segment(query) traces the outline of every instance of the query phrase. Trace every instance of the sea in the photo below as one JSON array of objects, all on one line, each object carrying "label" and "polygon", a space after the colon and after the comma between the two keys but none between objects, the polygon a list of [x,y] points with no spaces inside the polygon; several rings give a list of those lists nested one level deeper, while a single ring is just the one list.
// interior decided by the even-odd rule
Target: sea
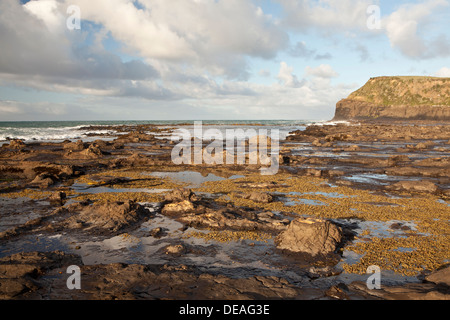
[{"label": "sea", "polygon": [[[150,120],[148,121],[16,121],[0,122],[0,143],[5,142],[11,139],[20,139],[26,142],[61,142],[65,140],[76,140],[81,139],[85,141],[100,139],[120,134],[113,128],[116,126],[131,125],[131,126],[148,124],[164,128],[186,128],[191,131],[194,124],[194,120],[185,121],[181,120],[174,121],[166,120]],[[263,128],[269,130],[274,129],[278,129],[280,133],[280,138],[284,139],[290,132],[298,130],[303,130],[308,126],[314,124],[334,124],[338,122],[329,121],[295,120],[207,120],[201,122],[205,128],[216,128],[224,132],[227,129],[232,129],[238,127],[245,129],[252,128],[256,130]],[[91,126],[95,126],[95,128],[88,128]]]}]

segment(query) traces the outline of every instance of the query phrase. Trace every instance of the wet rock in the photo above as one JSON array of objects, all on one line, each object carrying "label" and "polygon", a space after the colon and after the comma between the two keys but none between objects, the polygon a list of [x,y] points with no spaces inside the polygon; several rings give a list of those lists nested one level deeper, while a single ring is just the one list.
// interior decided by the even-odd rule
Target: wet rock
[{"label": "wet rock", "polygon": [[320,177],[322,176],[322,170],[318,169],[311,168],[307,168],[305,171],[305,175],[309,176]]},{"label": "wet rock", "polygon": [[427,148],[427,145],[424,143],[417,143],[419,144],[415,144],[417,145],[413,147],[416,149],[420,149],[418,150],[425,149]]},{"label": "wet rock", "polygon": [[173,190],[165,195],[165,201],[172,202],[178,202],[186,200],[187,201],[194,202],[198,200],[197,196],[193,193],[191,189],[182,188],[178,188]]},{"label": "wet rock", "polygon": [[31,181],[31,184],[42,188],[47,188],[55,183],[57,179],[54,175],[46,173],[42,173],[38,175]]},{"label": "wet rock", "polygon": [[162,214],[181,214],[193,211],[198,207],[193,203],[200,199],[189,189],[183,188],[179,188],[173,190],[165,195],[165,203],[162,209]]},{"label": "wet rock", "polygon": [[82,140],[79,140],[75,142],[71,142],[64,144],[63,148],[72,152],[81,151],[85,149],[85,146]]},{"label": "wet rock", "polygon": [[406,155],[397,155],[389,157],[388,162],[388,166],[396,166],[400,163],[402,162],[406,162],[410,161],[410,158]]},{"label": "wet rock", "polygon": [[336,299],[341,300],[348,300],[349,298],[347,293],[349,292],[348,288],[345,284],[341,283],[340,284],[332,286],[332,287],[328,289],[325,293],[326,296]]},{"label": "wet rock", "polygon": [[427,192],[432,193],[437,192],[438,188],[436,184],[430,181],[400,181],[391,186],[391,188],[395,190],[400,190],[418,192]]},{"label": "wet rock", "polygon": [[[74,299],[83,300],[116,299],[129,300],[168,299],[182,300],[186,299],[203,300],[222,299],[226,300],[249,299],[292,299],[299,297],[306,299],[323,297],[323,291],[316,289],[303,289],[281,278],[257,276],[246,278],[236,278],[223,275],[211,274],[182,264],[172,265],[142,265],[118,263],[103,265],[94,265],[84,266],[80,258],[76,256],[51,253],[45,254],[31,253],[30,255],[38,257],[36,261],[13,262],[15,266],[23,264],[30,264],[29,268],[22,274],[12,277],[0,277],[0,299],[49,299],[70,300]],[[80,290],[68,290],[66,284],[67,275],[66,270],[68,265],[79,265],[82,271],[82,285]],[[10,261],[9,257],[0,261],[0,265]]]},{"label": "wet rock", "polygon": [[425,279],[430,282],[437,284],[437,285],[442,284],[448,286],[450,289],[450,265],[448,265],[436,271],[426,277]]},{"label": "wet rock", "polygon": [[279,231],[284,230],[289,222],[287,219],[282,219],[269,212],[259,213],[251,209],[240,208],[231,206],[232,207],[212,208],[205,207],[202,212],[195,212],[187,213],[178,217],[177,220],[189,226],[214,229],[219,230],[227,229],[245,231],[254,231],[258,230],[265,231]]},{"label": "wet rock", "polygon": [[179,244],[177,245],[170,245],[165,248],[165,250],[166,254],[177,255],[179,255],[185,252],[186,250],[186,249],[183,245]]},{"label": "wet rock", "polygon": [[249,192],[251,193],[246,193],[240,196],[242,197],[242,198],[251,200],[257,202],[265,203],[269,203],[273,201],[273,197],[268,193],[260,192]]},{"label": "wet rock", "polygon": [[321,255],[325,255],[334,252],[343,239],[343,233],[340,227],[327,220],[310,218],[301,218],[292,221],[286,230],[278,235],[275,240],[277,248],[294,252],[299,252],[311,254],[312,256]]},{"label": "wet rock", "polygon": [[48,199],[49,202],[55,204],[59,205],[63,205],[64,201],[65,200],[67,196],[65,192],[58,191],[58,192],[53,193]]},{"label": "wet rock", "polygon": [[182,200],[184,201],[169,203],[163,206],[162,213],[166,214],[169,213],[180,213],[192,211],[195,209],[194,205],[191,201],[187,200]]},{"label": "wet rock", "polygon": [[338,177],[346,175],[344,174],[346,173],[342,170],[333,170],[333,169],[328,171],[328,175],[331,177]]},{"label": "wet rock", "polygon": [[91,158],[95,159],[99,158],[103,156],[102,150],[97,146],[93,145],[90,145],[87,149],[81,152],[82,155],[86,158]]},{"label": "wet rock", "polygon": [[261,221],[263,221],[276,225],[280,224],[284,226],[288,225],[290,223],[288,219],[282,219],[278,218],[275,214],[269,211],[265,212],[262,212],[257,214],[257,219]]},{"label": "wet rock", "polygon": [[158,228],[155,228],[151,230],[150,229],[149,235],[156,238],[161,238],[164,234],[164,230],[160,227],[156,227]]},{"label": "wet rock", "polygon": [[9,142],[9,146],[7,146],[11,149],[19,150],[25,147],[26,147],[26,145],[22,140],[18,139],[14,139]]},{"label": "wet rock", "polygon": [[51,270],[71,265],[82,265],[81,258],[77,256],[66,254],[60,251],[43,253],[36,252],[24,253],[19,253],[8,257],[0,258],[0,299],[13,299],[25,297],[40,289],[41,285],[38,281],[41,276]]},{"label": "wet rock", "polygon": [[133,153],[133,154],[125,159],[117,159],[118,162],[123,166],[139,166],[146,165],[150,164],[150,159],[144,155],[139,153]]},{"label": "wet rock", "polygon": [[287,165],[291,163],[291,157],[289,155],[285,155],[281,154],[279,156],[279,164],[283,165]]},{"label": "wet rock", "polygon": [[314,267],[309,268],[308,272],[308,276],[312,279],[315,279],[323,277],[328,277],[336,275],[340,273],[340,271],[336,270],[333,268],[329,266],[323,267],[322,268],[313,266]]},{"label": "wet rock", "polygon": [[364,295],[368,298],[388,300],[450,300],[450,287],[444,284],[437,284],[429,282],[415,283],[410,283],[400,286],[381,286],[381,289],[373,290],[368,289],[365,282],[355,281],[348,286],[350,291],[358,294],[359,295]]},{"label": "wet rock", "polygon": [[95,144],[91,144],[86,148],[81,151],[70,149],[69,149],[65,155],[66,158],[73,159],[98,159],[102,157],[103,153],[101,149],[97,146]]},{"label": "wet rock", "polygon": [[392,223],[394,224],[390,225],[390,228],[396,230],[405,230],[403,231],[411,230],[411,228],[409,226],[405,225],[402,223]]},{"label": "wet rock", "polygon": [[280,187],[280,185],[275,182],[271,181],[269,182],[255,182],[243,183],[239,184],[243,187],[254,188],[273,188]]},{"label": "wet rock", "polygon": [[79,214],[73,216],[66,220],[67,226],[73,228],[79,228],[81,223],[82,226],[86,226],[85,230],[101,230],[115,233],[116,232],[124,229],[124,228],[132,226],[138,222],[149,216],[149,212],[143,206],[133,201],[129,200],[124,202],[100,202],[87,206],[83,206]]}]

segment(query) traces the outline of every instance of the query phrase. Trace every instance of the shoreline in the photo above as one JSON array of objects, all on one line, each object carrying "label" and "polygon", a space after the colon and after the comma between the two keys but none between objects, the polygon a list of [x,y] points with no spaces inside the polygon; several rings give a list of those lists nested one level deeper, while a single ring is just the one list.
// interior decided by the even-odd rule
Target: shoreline
[{"label": "shoreline", "polygon": [[[163,298],[182,299],[187,294],[195,299],[223,298],[341,299],[450,298],[450,293],[438,287],[441,280],[423,280],[450,262],[450,227],[448,223],[450,191],[450,124],[427,121],[357,121],[358,125],[334,124],[314,124],[293,132],[280,142],[280,170],[277,175],[264,177],[259,174],[259,165],[174,165],[169,157],[174,143],[158,134],[170,132],[152,125],[121,126],[119,137],[107,132],[98,140],[24,143],[14,139],[0,148],[0,202],[2,225],[0,231],[0,269],[12,263],[24,271],[18,275],[7,270],[1,278],[0,299],[65,299],[74,296],[84,299],[121,297],[125,299]],[[317,257],[283,251],[277,248],[275,239],[300,217],[328,219],[343,229],[343,239],[334,252]],[[65,290],[64,269],[67,263],[80,265],[88,288],[75,292]],[[383,289],[375,292],[363,287],[368,265],[379,265],[382,270]],[[180,188],[189,188],[192,192],[175,201],[169,195]],[[135,291],[137,278],[148,284],[144,291]],[[123,212],[123,216],[111,221],[111,210]],[[174,280],[179,287],[162,294]],[[161,283],[158,290],[149,290],[153,282]],[[249,286],[251,293],[244,293],[240,286]],[[39,270],[39,277],[31,276],[30,270]],[[196,289],[189,288],[193,282],[202,284]],[[104,279],[115,279],[107,284],[99,285]],[[120,268],[123,277],[114,276]],[[42,292],[50,289],[52,293],[47,296]],[[43,249],[48,253],[31,253]]]}]

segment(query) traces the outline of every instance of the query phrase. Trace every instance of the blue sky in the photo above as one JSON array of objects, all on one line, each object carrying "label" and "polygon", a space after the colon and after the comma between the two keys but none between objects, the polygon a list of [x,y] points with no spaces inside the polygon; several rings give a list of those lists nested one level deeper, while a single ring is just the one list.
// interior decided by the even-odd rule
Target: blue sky
[{"label": "blue sky", "polygon": [[[2,0],[0,4],[0,120],[101,120],[280,119],[298,119],[327,120],[333,118],[335,104],[363,85],[371,76],[420,75],[450,77],[450,0],[391,1],[379,0],[142,0],[36,0],[32,1]],[[69,30],[67,22],[79,17],[81,29]],[[79,9],[79,16],[68,11],[70,5]]]}]

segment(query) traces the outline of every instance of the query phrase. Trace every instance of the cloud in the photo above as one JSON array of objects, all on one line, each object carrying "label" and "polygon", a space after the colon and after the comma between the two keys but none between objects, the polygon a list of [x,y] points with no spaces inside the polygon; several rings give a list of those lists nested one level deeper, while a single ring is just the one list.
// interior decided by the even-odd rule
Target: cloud
[{"label": "cloud", "polygon": [[308,58],[315,54],[315,50],[312,50],[308,48],[305,42],[301,41],[302,42],[297,42],[294,47],[290,48],[289,51],[290,55],[294,56],[295,57],[301,57]]},{"label": "cloud", "polygon": [[293,68],[288,66],[286,62],[281,62],[280,65],[280,69],[279,73],[277,77],[285,86],[294,88],[299,87],[303,84],[298,80],[297,76],[293,74]]},{"label": "cloud", "polygon": [[329,65],[323,64],[319,66],[314,68],[309,66],[307,66],[305,70],[307,75],[313,76],[315,77],[327,79],[335,77],[337,77],[340,75]]},{"label": "cloud", "polygon": [[58,9],[59,3],[55,0],[42,0],[38,1],[30,1],[23,5],[23,8],[28,12],[40,20],[44,23],[48,30],[54,33],[59,32],[63,30],[64,22],[64,17]]},{"label": "cloud", "polygon": [[321,54],[317,54],[314,58],[314,60],[328,60],[333,58],[333,57],[330,53],[326,52],[328,53]]},{"label": "cloud", "polygon": [[445,0],[429,0],[422,3],[412,4],[405,4],[401,6],[393,13],[383,19],[382,24],[392,47],[397,49],[404,55],[410,58],[419,59],[433,58],[439,56],[450,56],[450,48],[449,41],[445,35],[441,35],[434,39],[430,38],[430,34],[423,32],[431,21],[431,17],[435,14],[437,10],[441,10],[445,7],[449,6],[449,2]]},{"label": "cloud", "polygon": [[438,77],[450,77],[450,68],[447,67],[443,67],[437,71],[434,75]]},{"label": "cloud", "polygon": [[[284,16],[283,23],[296,32],[305,32],[312,30],[331,38],[336,35],[344,36],[351,39],[384,35],[389,39],[391,46],[408,58],[417,59],[427,59],[450,56],[450,40],[446,34],[437,34],[432,26],[448,22],[448,8],[450,4],[448,0],[427,0],[416,3],[406,3],[401,5],[388,15],[380,16],[381,22],[381,28],[369,28],[367,23],[371,20],[368,8],[374,5],[380,6],[380,15],[385,14],[385,7],[377,1],[369,0],[323,0],[319,1],[297,0],[277,0],[283,7]],[[302,56],[311,55],[300,43],[291,51]],[[367,60],[367,54],[360,50],[361,56],[361,61]]]},{"label": "cloud", "polygon": [[301,42],[297,42],[294,46],[292,46],[288,49],[288,53],[292,56],[298,58],[304,58],[308,59],[313,58],[314,60],[318,60],[331,59],[332,55],[328,52],[323,54],[317,54],[317,50],[308,48],[306,43],[303,41],[299,41]]},{"label": "cloud", "polygon": [[[139,60],[123,62],[119,56],[108,52],[102,47],[98,45],[86,46],[85,34],[70,31],[65,28],[64,17],[56,8],[60,8],[55,1],[48,0],[42,1],[32,1],[22,6],[15,0],[0,1],[0,37],[5,45],[0,52],[0,73],[28,76],[37,75],[44,77],[61,77],[67,79],[128,79],[132,80],[156,78],[160,75],[153,67]],[[59,29],[55,26],[64,26]]]},{"label": "cloud", "polygon": [[63,104],[56,104],[48,102],[37,102],[29,103],[25,102],[4,100],[0,100],[0,111],[3,115],[3,119],[6,120],[20,116],[21,119],[26,120],[41,120],[46,118],[44,117],[57,117],[63,115],[67,113],[67,107]]},{"label": "cloud", "polygon": [[140,0],[138,7],[128,0],[98,0],[94,2],[89,0],[66,0],[72,4],[80,6],[83,18],[101,25],[110,32],[113,37],[124,44],[128,49],[138,53],[146,61],[151,63],[155,60],[162,61],[166,63],[182,64],[208,71],[212,74],[232,78],[248,78],[247,69],[247,57],[256,57],[267,59],[274,58],[279,51],[287,46],[289,38],[286,32],[279,27],[270,15],[265,15],[261,8],[254,5],[250,1],[230,0],[223,1],[207,0],[197,1],[175,0]]},{"label": "cloud", "polygon": [[368,50],[366,46],[360,43],[356,42],[355,43],[351,45],[355,51],[359,54],[360,60],[360,62],[365,62],[369,60],[370,58],[369,50]]},{"label": "cloud", "polygon": [[367,7],[378,4],[377,0],[323,0],[319,1],[299,0],[277,0],[282,6],[285,14],[284,23],[291,28],[296,30],[305,31],[311,29],[316,29],[327,34],[332,34],[339,31],[353,32],[359,30],[363,30],[368,31],[367,24],[368,15],[367,14]]}]

